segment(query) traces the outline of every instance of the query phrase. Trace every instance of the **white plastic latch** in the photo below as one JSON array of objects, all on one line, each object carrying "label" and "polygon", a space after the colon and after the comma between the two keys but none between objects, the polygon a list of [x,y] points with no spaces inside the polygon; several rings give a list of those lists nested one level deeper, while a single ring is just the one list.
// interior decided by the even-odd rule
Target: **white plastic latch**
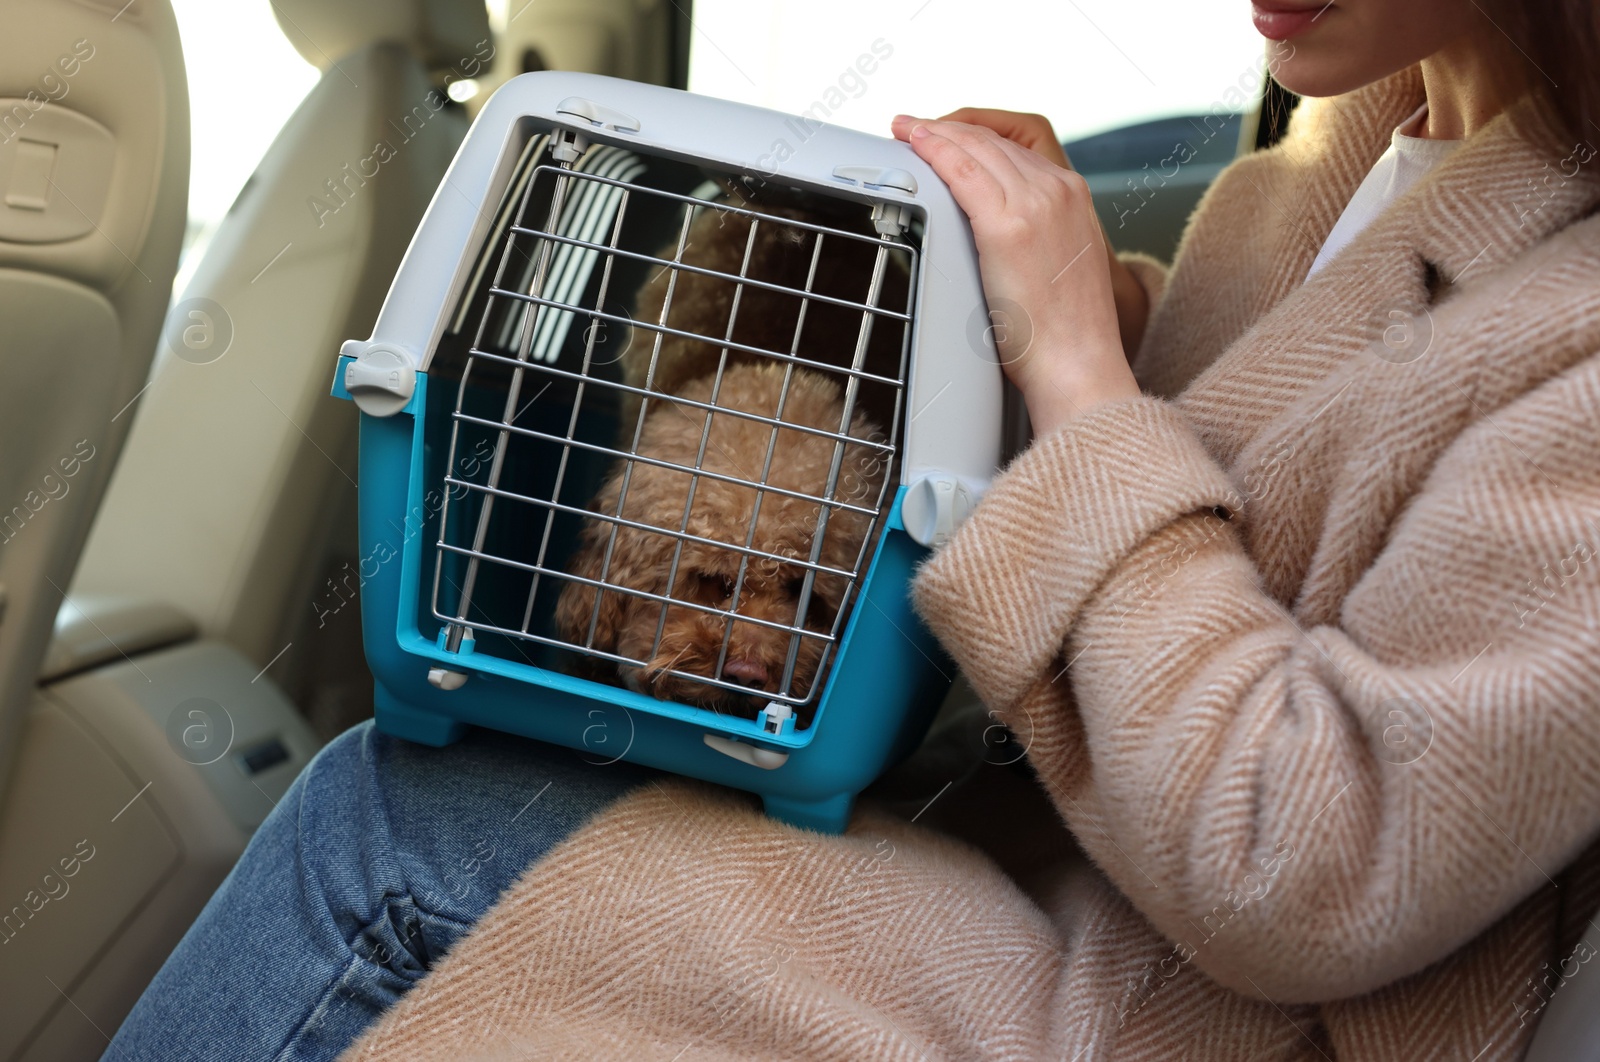
[{"label": "white plastic latch", "polygon": [[[461,672],[441,667],[434,667],[429,669],[427,676],[429,683],[437,688],[448,692],[461,688],[466,682],[469,676]],[[464,654],[470,654],[475,649],[475,636],[470,628],[465,631],[457,651]]]},{"label": "white plastic latch", "polygon": [[341,347],[341,354],[354,357],[345,369],[344,386],[362,412],[381,417],[390,416],[401,411],[414,395],[416,380],[415,360],[403,351],[384,345],[370,345],[356,341],[348,341]]},{"label": "white plastic latch", "polygon": [[790,705],[776,701],[770,701],[760,714],[759,720],[761,728],[764,732],[776,735],[781,733],[785,722],[791,718],[794,714]]},{"label": "white plastic latch", "polygon": [[902,235],[909,229],[911,220],[910,208],[900,204],[879,202],[874,205],[871,215],[875,230],[880,236],[893,237]]},{"label": "white plastic latch", "polygon": [[[891,189],[910,195],[917,192],[917,183],[913,175],[904,169],[849,165],[842,165],[834,168],[831,175],[836,179],[870,189]],[[901,204],[881,202],[874,204],[871,216],[875,230],[880,236],[893,237],[902,235],[910,226],[911,214],[909,208]]]},{"label": "white plastic latch", "polygon": [[974,503],[971,493],[959,479],[947,474],[936,474],[921,478],[909,488],[902,503],[901,518],[909,535],[920,544],[934,549],[942,546],[972,511]]},{"label": "white plastic latch", "polygon": [[704,735],[704,743],[714,750],[733,758],[765,770],[772,770],[782,766],[789,757],[788,753],[754,746],[717,735],[708,733]]},{"label": "white plastic latch", "polygon": [[641,127],[638,119],[623,112],[607,107],[587,98],[573,96],[563,100],[556,106],[556,113],[562,117],[583,119],[594,127],[623,132],[637,133]]},{"label": "white plastic latch", "polygon": [[559,162],[569,166],[577,162],[588,148],[590,143],[589,139],[583,134],[559,128],[555,133],[551,146],[551,154]]},{"label": "white plastic latch", "polygon": [[862,186],[876,188],[890,188],[914,195],[918,187],[914,176],[904,169],[841,165],[832,170],[832,176],[837,179]]},{"label": "white plastic latch", "polygon": [[429,669],[427,677],[430,684],[444,691],[451,691],[461,688],[467,680],[468,676],[463,673],[443,668],[436,667]]}]

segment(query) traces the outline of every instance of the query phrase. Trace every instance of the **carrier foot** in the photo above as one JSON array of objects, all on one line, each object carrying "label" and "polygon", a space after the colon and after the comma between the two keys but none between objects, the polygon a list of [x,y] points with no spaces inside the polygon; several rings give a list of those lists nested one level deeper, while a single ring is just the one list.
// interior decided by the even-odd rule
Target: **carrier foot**
[{"label": "carrier foot", "polygon": [[396,701],[380,689],[375,700],[375,723],[378,729],[388,734],[417,743],[437,747],[449,746],[460,740],[466,732],[465,724],[443,715],[414,708]]},{"label": "carrier foot", "polygon": [[849,820],[856,794],[847,792],[821,801],[812,802],[800,801],[774,796],[762,796],[765,812],[771,817],[790,824],[829,834],[842,834]]}]

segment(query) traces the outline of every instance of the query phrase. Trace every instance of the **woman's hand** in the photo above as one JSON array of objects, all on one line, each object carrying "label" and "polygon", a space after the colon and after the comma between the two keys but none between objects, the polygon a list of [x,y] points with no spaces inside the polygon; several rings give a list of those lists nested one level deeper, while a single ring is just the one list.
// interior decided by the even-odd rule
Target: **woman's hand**
[{"label": "woman's hand", "polygon": [[[992,130],[1008,140],[1034,152],[1062,168],[1071,169],[1071,164],[1048,119],[1041,115],[996,109],[964,107],[943,116],[938,120],[942,122],[957,122],[984,127]],[[908,116],[901,116],[896,119],[896,124]]]},{"label": "woman's hand", "polygon": [[[1023,393],[1036,434],[1048,434],[1072,416],[1102,403],[1140,393],[1127,363],[1108,250],[1083,178],[1045,156],[1055,139],[1043,119],[1004,112],[958,112],[974,117],[1003,116],[994,120],[1026,139],[1019,144],[986,125],[897,117],[892,128],[942,177],[971,221],[1000,356],[1006,372]],[[1138,331],[1142,331],[1144,307],[1140,305]],[[1032,140],[1039,150],[1022,145]],[[1065,160],[1057,145],[1055,156]]]},{"label": "woman's hand", "polygon": [[[938,119],[943,122],[959,122],[984,127],[1064,168],[1073,168],[1049,120],[1042,115],[997,109],[968,107],[956,110]],[[1104,240],[1124,350],[1131,353],[1137,350],[1142,339],[1149,312],[1148,297],[1143,286],[1115,253],[1108,241]],[[897,121],[914,121],[902,115]]]}]

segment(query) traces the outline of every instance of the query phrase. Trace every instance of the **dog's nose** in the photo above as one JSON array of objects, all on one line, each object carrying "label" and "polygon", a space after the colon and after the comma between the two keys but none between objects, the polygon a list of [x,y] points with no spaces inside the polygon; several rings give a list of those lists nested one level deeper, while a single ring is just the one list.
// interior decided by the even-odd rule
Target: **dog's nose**
[{"label": "dog's nose", "polygon": [[769,672],[765,666],[754,660],[743,658],[737,658],[726,661],[722,675],[724,680],[759,689],[765,687],[769,680]]}]

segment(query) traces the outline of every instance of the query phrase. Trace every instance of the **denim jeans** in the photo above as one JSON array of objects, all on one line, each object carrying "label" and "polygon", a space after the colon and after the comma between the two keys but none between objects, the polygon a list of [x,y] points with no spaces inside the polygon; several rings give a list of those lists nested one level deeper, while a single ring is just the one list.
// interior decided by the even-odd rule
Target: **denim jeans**
[{"label": "denim jeans", "polygon": [[333,1059],[446,954],[529,864],[626,791],[657,776],[656,772],[622,762],[594,766],[576,751],[476,729],[455,746],[436,750],[382,735],[369,722],[356,726],[325,747],[293,783],[122,1025],[102,1060],[141,1062],[200,1060],[305,1062]]}]

